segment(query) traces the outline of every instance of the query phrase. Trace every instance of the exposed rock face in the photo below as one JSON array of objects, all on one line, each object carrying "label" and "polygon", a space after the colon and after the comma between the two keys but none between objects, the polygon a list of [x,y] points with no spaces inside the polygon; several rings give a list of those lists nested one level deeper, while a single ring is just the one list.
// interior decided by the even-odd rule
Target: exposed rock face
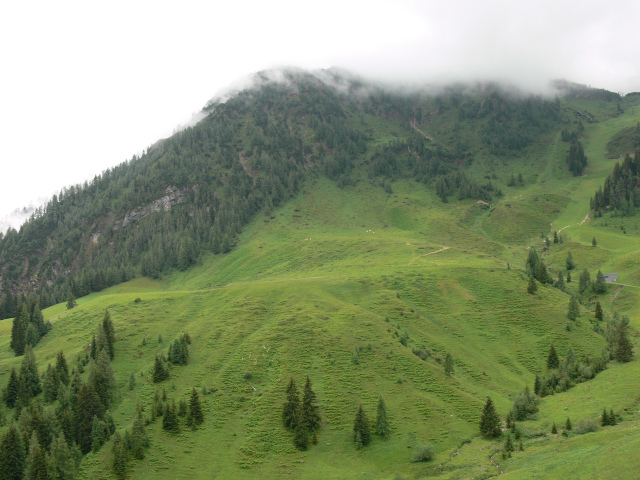
[{"label": "exposed rock face", "polygon": [[168,211],[174,206],[182,202],[184,198],[184,191],[178,190],[176,187],[170,186],[166,190],[164,196],[147,205],[135,209],[126,215],[122,222],[122,228],[126,227],[129,223],[137,221],[155,212],[163,210]]}]

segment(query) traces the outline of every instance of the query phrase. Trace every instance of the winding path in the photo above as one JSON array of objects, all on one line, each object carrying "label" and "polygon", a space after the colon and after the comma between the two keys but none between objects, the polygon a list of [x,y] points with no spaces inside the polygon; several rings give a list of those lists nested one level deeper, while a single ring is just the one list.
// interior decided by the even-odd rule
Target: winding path
[{"label": "winding path", "polygon": [[451,247],[446,246],[442,248],[441,249],[423,254],[413,258],[409,263],[408,265],[412,265],[418,258],[430,255],[441,252],[450,248]]}]

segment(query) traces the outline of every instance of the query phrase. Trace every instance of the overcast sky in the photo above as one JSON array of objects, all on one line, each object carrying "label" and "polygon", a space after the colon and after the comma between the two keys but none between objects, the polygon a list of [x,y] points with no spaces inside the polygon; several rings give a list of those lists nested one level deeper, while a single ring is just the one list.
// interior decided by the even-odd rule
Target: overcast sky
[{"label": "overcast sky", "polygon": [[114,1],[104,2],[35,0],[22,2],[4,2],[0,8],[0,218],[5,214],[73,183],[79,183],[141,151],[186,121],[220,90],[254,72],[275,66],[292,65],[310,69],[338,66],[380,79],[407,81],[498,79],[513,81],[526,87],[539,88],[552,78],[563,78],[618,92],[640,91],[640,65],[639,32],[640,4],[639,0],[518,2],[490,0],[359,1],[333,0],[309,3],[282,0],[230,2],[210,1]]}]

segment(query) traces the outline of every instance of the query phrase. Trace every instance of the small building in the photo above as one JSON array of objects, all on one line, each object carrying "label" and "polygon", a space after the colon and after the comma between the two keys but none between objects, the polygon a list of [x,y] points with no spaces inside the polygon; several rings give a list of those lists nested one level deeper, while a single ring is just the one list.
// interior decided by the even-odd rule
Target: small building
[{"label": "small building", "polygon": [[611,273],[609,274],[603,274],[605,282],[607,283],[611,283],[617,281],[618,275],[619,274]]}]

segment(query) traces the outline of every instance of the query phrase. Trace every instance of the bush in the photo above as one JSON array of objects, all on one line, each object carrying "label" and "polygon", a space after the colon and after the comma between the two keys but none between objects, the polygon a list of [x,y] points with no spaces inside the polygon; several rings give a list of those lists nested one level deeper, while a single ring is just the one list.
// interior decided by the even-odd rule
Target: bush
[{"label": "bush", "polygon": [[428,444],[417,447],[415,452],[411,460],[413,462],[426,462],[432,460],[435,456],[435,451],[432,445]]},{"label": "bush", "polygon": [[589,418],[587,419],[581,419],[578,423],[576,427],[574,427],[573,432],[577,434],[584,434],[597,431],[599,428],[599,424],[594,420]]}]

